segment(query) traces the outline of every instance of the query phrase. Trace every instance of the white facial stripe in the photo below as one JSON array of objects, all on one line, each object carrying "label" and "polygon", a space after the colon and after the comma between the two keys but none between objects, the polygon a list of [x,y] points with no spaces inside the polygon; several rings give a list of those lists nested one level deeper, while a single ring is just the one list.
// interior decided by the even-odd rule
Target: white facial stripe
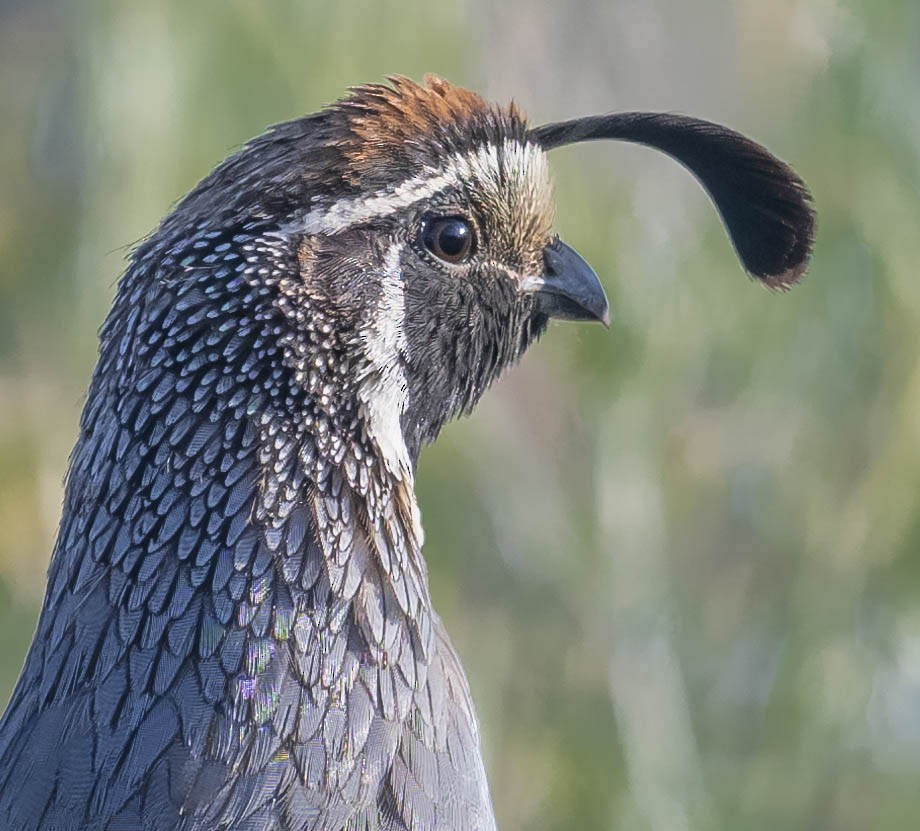
[{"label": "white facial stripe", "polygon": [[401,183],[388,193],[367,197],[344,200],[314,208],[282,230],[293,233],[331,234],[429,199],[449,187],[459,187],[466,183],[497,189],[501,183],[500,154],[505,179],[524,188],[523,194],[538,199],[549,199],[549,176],[545,152],[536,145],[506,139],[500,148],[495,144],[483,145],[469,153],[459,153],[447,158],[442,169],[428,168],[421,173]]},{"label": "white facial stripe", "polygon": [[370,323],[361,332],[368,364],[359,377],[358,396],[368,435],[376,444],[387,467],[396,478],[412,480],[412,469],[401,426],[401,417],[407,405],[408,385],[402,366],[402,359],[406,352],[406,337],[404,329],[405,299],[400,270],[401,244],[391,246],[387,254],[381,281],[381,292],[375,312]]},{"label": "white facial stripe", "polygon": [[450,168],[458,173],[461,178],[487,183],[499,183],[501,176],[511,183],[523,183],[541,186],[549,181],[546,153],[537,145],[506,139],[500,148],[496,144],[482,145],[470,153],[459,154],[451,159]]},{"label": "white facial stripe", "polygon": [[483,145],[472,153],[456,157],[454,168],[461,180],[473,183],[482,189],[501,192],[504,198],[495,203],[510,213],[511,217],[519,217],[521,211],[552,205],[552,191],[546,154],[543,150],[535,145],[506,140],[500,150],[497,145]]},{"label": "white facial stripe", "polygon": [[391,213],[401,208],[407,207],[429,198],[451,185],[457,185],[456,177],[429,169],[421,174],[403,182],[390,193],[336,202],[331,205],[313,209],[289,229],[309,234],[332,234],[354,225]]}]

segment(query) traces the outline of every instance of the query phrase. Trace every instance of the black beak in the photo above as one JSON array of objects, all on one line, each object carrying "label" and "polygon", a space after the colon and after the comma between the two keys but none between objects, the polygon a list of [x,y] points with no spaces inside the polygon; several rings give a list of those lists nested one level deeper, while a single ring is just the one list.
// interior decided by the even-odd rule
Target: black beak
[{"label": "black beak", "polygon": [[584,259],[572,248],[557,239],[543,250],[545,269],[543,276],[532,281],[538,311],[550,317],[571,320],[597,320],[609,327],[610,319],[607,297],[597,275]]}]

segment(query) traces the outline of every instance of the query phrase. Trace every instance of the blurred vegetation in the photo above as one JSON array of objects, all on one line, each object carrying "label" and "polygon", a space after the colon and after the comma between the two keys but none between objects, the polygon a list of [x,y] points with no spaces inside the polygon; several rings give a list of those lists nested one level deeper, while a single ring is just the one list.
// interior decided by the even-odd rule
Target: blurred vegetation
[{"label": "blurred vegetation", "polygon": [[560,233],[592,262],[607,284],[615,319],[611,329],[559,325],[491,392],[474,418],[450,427],[422,459],[419,481],[434,595],[466,664],[477,700],[500,827],[511,829],[903,829],[916,827],[920,762],[920,216],[920,7],[915,0],[654,0],[424,3],[186,2],[140,0],[0,1],[0,622],[0,702],[11,690],[34,626],[61,502],[61,483],[95,353],[95,339],[127,251],[218,159],[268,124],[314,110],[354,84],[398,72],[418,77],[431,70],[502,101],[513,96],[538,122],[611,109],[676,109],[726,122],[757,137],[797,166],[814,190],[821,217],[816,260],[804,286],[773,296],[743,279],[714,211],[693,181],[670,161],[640,149],[609,145],[574,148],[554,153]]}]

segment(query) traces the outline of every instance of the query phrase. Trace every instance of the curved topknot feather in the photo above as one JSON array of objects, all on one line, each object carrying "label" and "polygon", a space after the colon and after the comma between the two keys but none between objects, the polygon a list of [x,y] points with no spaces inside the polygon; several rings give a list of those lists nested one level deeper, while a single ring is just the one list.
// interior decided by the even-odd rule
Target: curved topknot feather
[{"label": "curved topknot feather", "polygon": [[533,129],[529,135],[546,150],[578,142],[603,139],[623,140],[655,148],[673,157],[694,174],[709,194],[718,209],[738,255],[746,270],[771,288],[782,289],[791,287],[803,277],[811,257],[816,221],[812,198],[805,184],[789,165],[749,138],[725,126],[686,116],[663,113],[628,112],[588,117],[546,125]]}]

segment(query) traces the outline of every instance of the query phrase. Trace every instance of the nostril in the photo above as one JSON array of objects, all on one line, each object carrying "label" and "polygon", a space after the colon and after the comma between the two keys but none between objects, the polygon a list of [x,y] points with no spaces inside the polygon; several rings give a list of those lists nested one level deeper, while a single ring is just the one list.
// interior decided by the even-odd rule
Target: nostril
[{"label": "nostril", "polygon": [[545,269],[545,276],[550,277],[559,277],[559,273],[561,254],[561,240],[557,237],[543,249],[543,257]]}]

